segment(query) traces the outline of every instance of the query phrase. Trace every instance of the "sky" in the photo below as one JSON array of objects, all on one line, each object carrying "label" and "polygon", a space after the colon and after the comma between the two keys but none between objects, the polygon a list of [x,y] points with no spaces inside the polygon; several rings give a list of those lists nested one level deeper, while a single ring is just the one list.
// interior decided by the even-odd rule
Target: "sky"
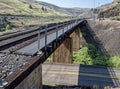
[{"label": "sky", "polygon": [[[92,8],[97,7],[101,5],[105,5],[104,4],[112,2],[114,0],[39,0],[37,1],[42,1],[50,3],[61,7],[66,7],[70,8],[71,7],[75,7],[88,8]],[[95,5],[94,3],[95,1]]]}]

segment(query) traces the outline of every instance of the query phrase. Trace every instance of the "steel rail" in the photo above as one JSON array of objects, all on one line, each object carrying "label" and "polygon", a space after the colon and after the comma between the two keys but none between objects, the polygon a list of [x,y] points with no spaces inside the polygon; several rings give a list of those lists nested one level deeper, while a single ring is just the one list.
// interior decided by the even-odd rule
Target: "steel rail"
[{"label": "steel rail", "polygon": [[[44,33],[44,30],[46,30],[42,27],[44,29],[39,28],[34,30],[34,31],[33,30],[29,32],[21,33],[20,34],[13,34],[12,37],[9,37],[9,39],[7,38],[7,39],[0,41],[0,52],[2,50],[8,48],[13,45],[14,46],[14,43],[15,43],[15,45],[20,43],[20,42],[27,41],[28,39],[31,39],[31,38],[37,37],[38,34],[38,32],[41,29],[41,33]],[[50,26],[50,24],[48,25],[49,28],[48,28],[48,32],[49,32],[55,29],[55,26]],[[62,23],[59,23],[59,25],[58,25],[59,28],[62,27]],[[62,22],[65,23],[65,24],[69,22]],[[5,36],[4,38],[6,38]],[[70,22],[70,21],[69,21]],[[52,24],[53,25],[53,24]]]}]

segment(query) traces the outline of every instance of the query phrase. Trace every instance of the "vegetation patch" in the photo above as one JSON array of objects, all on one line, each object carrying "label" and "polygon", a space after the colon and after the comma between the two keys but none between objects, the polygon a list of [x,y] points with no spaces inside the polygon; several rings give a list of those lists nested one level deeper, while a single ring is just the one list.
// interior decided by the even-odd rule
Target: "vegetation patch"
[{"label": "vegetation patch", "polygon": [[111,67],[120,68],[120,56],[110,57],[112,58],[105,57],[101,55],[99,51],[95,48],[96,47],[90,44],[88,44],[86,45],[79,50],[78,52],[74,52],[73,57],[73,63],[75,64],[79,64],[94,65],[103,66],[107,67]]},{"label": "vegetation patch", "polygon": [[108,66],[118,68],[120,68],[120,56],[113,56],[115,57],[111,57],[108,61]]},{"label": "vegetation patch", "polygon": [[6,31],[12,28],[11,27],[9,20],[8,22],[6,17],[0,17],[0,33],[2,31]]},{"label": "vegetation patch", "polygon": [[115,20],[120,21],[120,16],[115,16],[117,17],[113,17],[112,20]]},{"label": "vegetation patch", "polygon": [[120,3],[120,0],[114,0],[115,2]]}]

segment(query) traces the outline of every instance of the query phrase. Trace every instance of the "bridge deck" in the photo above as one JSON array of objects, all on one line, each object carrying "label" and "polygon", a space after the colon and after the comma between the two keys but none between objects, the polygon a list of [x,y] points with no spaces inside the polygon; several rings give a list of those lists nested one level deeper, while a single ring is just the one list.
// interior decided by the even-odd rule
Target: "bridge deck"
[{"label": "bridge deck", "polygon": [[87,86],[92,87],[96,85],[100,87],[110,86],[119,87],[120,85],[120,70],[118,69],[116,69],[104,67],[89,66],[83,65],[74,65],[66,64],[68,65],[60,64],[43,64],[42,69],[43,67],[43,84],[46,85],[74,85]]},{"label": "bridge deck", "polygon": [[[15,52],[22,54],[30,55],[34,55],[38,50],[38,41],[35,41],[35,42],[18,50]],[[53,33],[47,36],[47,44],[48,44],[53,41],[56,37],[56,33]],[[45,45],[45,37],[44,37],[40,39],[40,49],[42,49]],[[62,29],[58,31],[58,38],[62,33]],[[65,27],[65,33],[67,29]]]},{"label": "bridge deck", "polygon": [[[35,41],[35,42],[18,50],[17,49],[16,53],[28,55],[33,55],[37,53],[38,49],[38,41]],[[47,44],[51,43],[52,41],[56,39],[56,32],[53,33],[49,35],[47,35]],[[45,48],[45,35],[44,37],[40,38],[40,44],[39,42],[40,46],[39,48],[42,49],[44,46]],[[64,32],[66,32],[66,31],[71,29],[72,28],[71,25],[74,26],[72,25],[76,26],[76,24],[72,24],[74,23],[70,24],[68,27],[64,27]],[[62,35],[63,33],[63,28],[60,28],[59,32],[58,30],[58,36],[57,34],[58,37]]]},{"label": "bridge deck", "polygon": [[[40,43],[39,48],[40,49],[41,49],[45,47],[47,45],[52,42],[52,41],[58,38],[64,34],[68,31],[69,31],[76,26],[84,21],[85,20],[81,20],[76,23],[76,22],[71,23],[66,26],[63,27],[65,28],[60,28],[56,29],[58,30],[56,33],[56,31],[50,34],[48,34],[46,33],[45,32],[44,36],[45,37],[40,37],[39,45]],[[38,41],[37,41],[33,42],[33,43],[26,46],[16,51],[16,53],[28,55],[33,55],[37,53],[38,51]],[[46,34],[47,34],[47,36],[46,36],[45,35]],[[48,38],[44,38],[46,37],[47,37]],[[46,41],[46,45],[45,44]],[[57,38],[56,37],[57,35]]]}]

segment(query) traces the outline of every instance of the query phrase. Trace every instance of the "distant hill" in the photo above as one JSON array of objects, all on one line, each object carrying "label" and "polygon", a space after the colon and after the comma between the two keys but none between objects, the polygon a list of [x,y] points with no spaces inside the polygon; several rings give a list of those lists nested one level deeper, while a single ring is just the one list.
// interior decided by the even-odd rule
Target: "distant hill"
[{"label": "distant hill", "polygon": [[73,16],[77,15],[76,16],[85,12],[87,12],[91,10],[88,8],[77,8],[79,7],[73,8],[69,8],[59,7],[55,5],[48,3],[40,1],[39,2],[40,4],[45,6],[56,11],[58,11],[62,13],[64,13],[70,15],[75,15]]},{"label": "distant hill", "polygon": [[42,16],[64,16],[77,15],[89,10],[90,9],[84,8],[86,9],[78,8],[64,8],[60,7],[47,3],[39,1],[33,0],[0,0],[0,14],[5,14],[20,15],[27,15]]},{"label": "distant hill", "polygon": [[42,16],[58,16],[56,15],[61,16],[67,16],[67,14],[63,13],[58,12],[60,11],[56,11],[52,9],[51,9],[48,7],[44,6],[36,1],[37,0],[0,0],[0,14],[5,14],[20,15],[27,15]]}]

